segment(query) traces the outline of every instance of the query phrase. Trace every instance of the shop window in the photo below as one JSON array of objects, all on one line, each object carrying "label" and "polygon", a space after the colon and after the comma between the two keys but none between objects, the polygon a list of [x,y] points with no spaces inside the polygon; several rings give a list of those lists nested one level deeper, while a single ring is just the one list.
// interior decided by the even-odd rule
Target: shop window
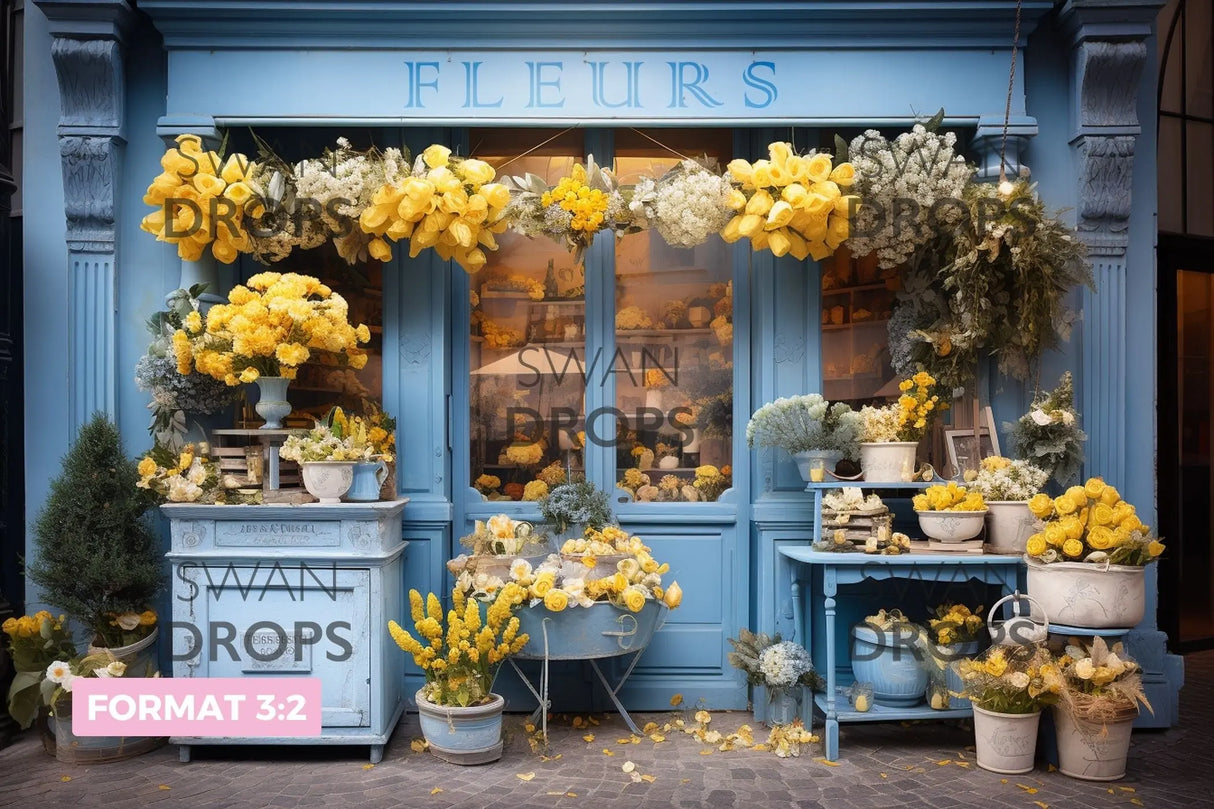
[{"label": "shop window", "polygon": [[856,406],[898,395],[897,381],[890,362],[888,325],[899,286],[898,268],[882,269],[878,267],[876,255],[855,258],[842,246],[834,255],[821,263],[822,309],[821,313],[823,394],[828,400],[848,402]]},{"label": "shop window", "polygon": [[[616,456],[617,480],[640,501],[713,501],[728,487],[732,462],[733,378],[733,323],[732,250],[717,236],[694,248],[671,247],[658,233],[644,232],[620,238],[615,248],[615,406],[618,414]],[[633,184],[642,176],[659,177],[679,163],[681,153],[726,164],[732,155],[730,133],[712,130],[658,130],[651,134],[630,130],[617,134],[614,166],[621,184]]]},{"label": "shop window", "polygon": [[[488,265],[470,278],[470,333],[471,483],[489,498],[535,498],[536,488],[526,489],[530,482],[538,479],[550,484],[584,473],[584,370],[587,356],[585,274],[567,250],[553,241],[506,232],[497,236],[499,250],[489,253]],[[522,176],[531,173],[554,185],[582,156],[582,135],[577,131],[554,135],[538,130],[478,130],[473,133],[470,153],[494,166],[500,174]]]}]

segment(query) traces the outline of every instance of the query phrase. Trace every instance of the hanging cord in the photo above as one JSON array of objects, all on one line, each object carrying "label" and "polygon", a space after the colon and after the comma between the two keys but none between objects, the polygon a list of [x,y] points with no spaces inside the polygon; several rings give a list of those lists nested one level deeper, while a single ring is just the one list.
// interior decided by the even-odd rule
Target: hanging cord
[{"label": "hanging cord", "polygon": [[1007,94],[1000,152],[1000,165],[999,174],[1001,183],[1007,180],[1005,155],[1010,121],[1010,114],[1013,96],[1021,21],[1021,0],[1017,0],[1015,10],[1015,22]]},{"label": "hanging cord", "polygon": [[689,157],[656,139],[645,132],[635,128],[631,128],[632,131],[640,135],[665,150],[677,156],[682,160],[694,160],[694,158]]},{"label": "hanging cord", "polygon": [[554,140],[575,129],[575,127],[568,127],[560,131],[526,151],[509,159],[497,167],[497,171],[500,173],[502,169],[514,162],[523,158],[542,148]]}]

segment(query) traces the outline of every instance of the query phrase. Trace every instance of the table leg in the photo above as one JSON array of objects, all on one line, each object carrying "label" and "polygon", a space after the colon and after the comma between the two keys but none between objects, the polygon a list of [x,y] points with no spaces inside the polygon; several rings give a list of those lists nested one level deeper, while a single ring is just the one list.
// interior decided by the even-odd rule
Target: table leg
[{"label": "table leg", "polygon": [[804,631],[804,620],[801,587],[795,566],[792,570],[790,592],[792,603],[794,633],[792,639],[806,646],[806,637]]},{"label": "table leg", "polygon": [[826,654],[826,680],[825,758],[831,762],[838,759],[838,725],[836,701],[837,678],[836,643],[836,609],[837,581],[835,569],[825,565],[823,573],[823,582]]},{"label": "table leg", "polygon": [[631,662],[617,685],[613,689],[598,665],[597,660],[592,658],[589,662],[593,670],[606,690],[609,697],[626,724],[634,734],[640,736],[644,735],[637,727],[623,705],[618,698],[617,695],[631,674],[639,659],[643,650],[635,653]]},{"label": "table leg", "polygon": [[378,764],[382,762],[384,751],[384,745],[370,745],[370,764]]}]

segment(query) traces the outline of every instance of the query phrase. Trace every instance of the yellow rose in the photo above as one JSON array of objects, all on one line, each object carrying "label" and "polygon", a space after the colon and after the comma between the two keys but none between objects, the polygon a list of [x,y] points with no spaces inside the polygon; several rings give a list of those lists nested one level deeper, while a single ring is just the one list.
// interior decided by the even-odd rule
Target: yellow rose
[{"label": "yellow rose", "polygon": [[843,187],[849,187],[854,183],[855,175],[855,170],[851,163],[844,162],[840,164],[833,169],[829,176],[829,180]]},{"label": "yellow rose", "polygon": [[1058,514],[1065,516],[1076,512],[1079,506],[1076,501],[1072,499],[1069,494],[1060,495],[1054,502],[1054,507]]},{"label": "yellow rose", "polygon": [[461,161],[455,169],[469,182],[476,185],[480,185],[491,182],[495,177],[495,171],[491,165],[480,160],[474,159],[468,159]]},{"label": "yellow rose", "polygon": [[1026,543],[1026,551],[1028,555],[1036,557],[1042,555],[1047,548],[1047,543],[1043,534],[1037,533],[1029,537]]},{"label": "yellow rose", "polygon": [[1028,502],[1028,506],[1031,512],[1039,519],[1045,519],[1051,516],[1054,511],[1054,500],[1044,493],[1040,493],[1032,497]]},{"label": "yellow rose", "polygon": [[683,592],[677,582],[672,582],[664,593],[663,600],[667,607],[671,609],[677,608],[682,602]]},{"label": "yellow rose", "polygon": [[138,472],[140,476],[145,478],[155,474],[157,467],[156,461],[149,457],[144,457],[139,463],[138,468]]},{"label": "yellow rose", "polygon": [[641,611],[645,604],[646,600],[646,595],[643,589],[636,585],[632,585],[627,588],[623,594],[623,603],[630,611],[635,613]]},{"label": "yellow rose", "polygon": [[451,152],[450,148],[437,144],[433,144],[426,148],[422,155],[425,165],[431,169],[436,169],[447,165]]},{"label": "yellow rose", "polygon": [[832,172],[832,159],[830,155],[824,154],[817,154],[808,157],[806,165],[807,179],[812,183],[828,181]]},{"label": "yellow rose", "polygon": [[1073,539],[1080,539],[1084,531],[1084,527],[1082,520],[1072,515],[1063,518],[1059,523],[1065,533],[1066,538]]},{"label": "yellow rose", "polygon": [[1113,508],[1107,504],[1100,502],[1091,508],[1089,519],[1089,524],[1096,526],[1109,526],[1115,523],[1115,513]]},{"label": "yellow rose", "polygon": [[1102,502],[1115,507],[1121,499],[1118,490],[1112,486],[1106,484],[1103,490],[1101,497]]},{"label": "yellow rose", "polygon": [[532,586],[532,590],[535,597],[544,598],[550,593],[554,586],[555,580],[555,574],[550,571],[546,571],[538,576]]},{"label": "yellow rose", "polygon": [[1094,549],[1099,550],[1107,550],[1115,544],[1115,537],[1112,530],[1106,526],[1094,526],[1088,530],[1087,539],[1088,544]]},{"label": "yellow rose", "polygon": [[1065,528],[1058,522],[1051,522],[1045,526],[1044,532],[1044,537],[1047,543],[1054,547],[1061,547],[1068,538]]},{"label": "yellow rose", "polygon": [[1084,487],[1076,485],[1067,489],[1066,494],[1075,504],[1077,509],[1087,506],[1087,495]]},{"label": "yellow rose", "polygon": [[554,612],[562,612],[568,605],[568,594],[563,590],[554,588],[548,591],[543,600],[545,608]]},{"label": "yellow rose", "polygon": [[1098,477],[1094,477],[1087,480],[1083,487],[1087,497],[1096,500],[1101,499],[1106,487],[1104,481]]},{"label": "yellow rose", "polygon": [[1074,539],[1067,539],[1062,546],[1062,551],[1065,556],[1073,559],[1078,558],[1083,554],[1084,546],[1080,540]]}]

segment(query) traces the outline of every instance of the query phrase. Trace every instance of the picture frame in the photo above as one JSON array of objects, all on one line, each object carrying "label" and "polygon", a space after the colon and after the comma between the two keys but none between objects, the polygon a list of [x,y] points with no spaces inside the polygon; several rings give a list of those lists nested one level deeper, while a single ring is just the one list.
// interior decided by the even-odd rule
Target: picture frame
[{"label": "picture frame", "polygon": [[993,416],[990,406],[984,408],[983,417],[985,424],[979,428],[976,435],[974,429],[957,429],[944,431],[949,463],[955,477],[959,477],[966,471],[972,469],[977,471],[982,458],[1000,455],[998,437],[993,428]]}]

